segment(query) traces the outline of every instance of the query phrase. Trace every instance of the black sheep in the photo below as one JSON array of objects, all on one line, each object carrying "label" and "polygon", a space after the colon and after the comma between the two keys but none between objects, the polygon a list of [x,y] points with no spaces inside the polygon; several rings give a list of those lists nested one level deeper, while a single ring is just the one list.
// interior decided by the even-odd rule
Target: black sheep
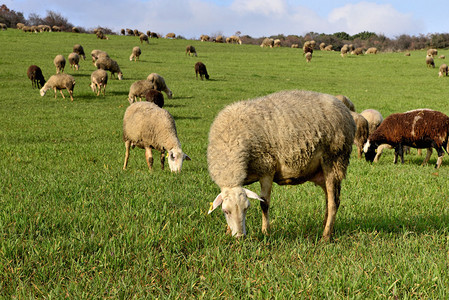
[{"label": "black sheep", "polygon": [[195,65],[195,70],[196,78],[198,78],[198,73],[200,76],[201,80],[203,80],[203,77],[204,75],[207,80],[209,79],[209,76],[207,72],[206,66],[201,62],[197,62]]},{"label": "black sheep", "polygon": [[31,65],[28,69],[27,71],[27,75],[30,80],[31,80],[33,89],[35,87],[40,88],[44,86],[46,82],[42,73],[42,71],[39,67],[35,65]]}]

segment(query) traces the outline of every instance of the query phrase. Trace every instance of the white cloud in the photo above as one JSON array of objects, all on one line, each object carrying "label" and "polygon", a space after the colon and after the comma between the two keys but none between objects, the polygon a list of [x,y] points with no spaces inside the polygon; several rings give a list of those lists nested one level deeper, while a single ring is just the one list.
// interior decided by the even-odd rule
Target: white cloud
[{"label": "white cloud", "polygon": [[231,4],[230,8],[236,12],[240,14],[244,14],[248,13],[257,14],[265,16],[280,15],[284,15],[288,13],[287,9],[287,5],[285,0],[236,0]]}]

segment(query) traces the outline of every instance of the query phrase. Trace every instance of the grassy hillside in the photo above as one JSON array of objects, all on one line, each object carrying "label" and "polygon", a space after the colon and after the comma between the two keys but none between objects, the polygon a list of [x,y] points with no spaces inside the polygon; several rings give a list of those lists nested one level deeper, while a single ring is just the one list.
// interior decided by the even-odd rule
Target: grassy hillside
[{"label": "grassy hillside", "polygon": [[[449,78],[438,78],[438,66],[445,61],[436,59],[437,69],[425,68],[425,51],[415,51],[408,58],[401,53],[340,57],[339,53],[315,51],[311,64],[306,63],[301,50],[287,48],[263,49],[257,46],[204,43],[196,41],[153,39],[141,46],[138,37],[112,36],[110,40],[100,40],[89,34],[57,33],[35,34],[10,29],[0,32],[0,113],[0,293],[1,297],[140,298],[275,298],[449,298],[449,197],[449,159],[446,154],[440,170],[435,170],[436,154],[432,155],[429,166],[421,167],[422,158],[413,149],[403,165],[392,165],[393,151],[386,153],[378,164],[371,165],[357,158],[354,150],[347,176],[342,187],[342,201],[337,217],[333,244],[319,244],[324,214],[324,195],[320,188],[308,183],[298,186],[274,186],[271,211],[272,231],[268,237],[261,234],[261,213],[255,201],[247,216],[248,238],[237,241],[225,235],[225,219],[219,211],[207,216],[208,204],[220,192],[207,173],[206,149],[209,126],[216,115],[226,104],[286,89],[302,89],[349,96],[359,112],[368,108],[378,109],[385,117],[392,113],[427,107],[449,114]],[[141,149],[132,149],[127,171],[123,171],[124,148],[121,128],[130,84],[154,72],[161,74],[174,94],[174,99],[165,99],[166,108],[175,118],[183,149],[193,160],[185,162],[180,175],[160,170],[159,162],[155,161],[154,170],[149,172]],[[50,91],[42,98],[26,76],[27,66],[35,64],[41,67],[47,80],[54,73],[53,58],[58,54],[68,55],[76,43],[82,44],[88,56],[79,71],[65,70],[75,77],[74,103]],[[104,50],[118,62],[124,74],[123,81],[110,78],[105,97],[96,97],[88,87],[93,69],[89,52],[94,49]],[[212,78],[208,81],[195,80],[194,65],[198,60],[205,63]],[[129,61],[132,47],[138,45],[143,49],[140,62]],[[198,58],[184,55],[188,43],[196,47]],[[248,188],[258,192],[261,188],[255,183]]]}]

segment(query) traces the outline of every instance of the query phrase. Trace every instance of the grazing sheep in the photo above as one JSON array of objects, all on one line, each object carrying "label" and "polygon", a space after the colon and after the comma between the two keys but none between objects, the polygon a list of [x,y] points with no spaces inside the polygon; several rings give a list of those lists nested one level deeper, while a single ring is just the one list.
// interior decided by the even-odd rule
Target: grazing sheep
[{"label": "grazing sheep", "polygon": [[127,28],[126,31],[129,36],[133,36],[134,35],[134,31],[131,29]]},{"label": "grazing sheep", "polygon": [[141,56],[141,51],[140,47],[136,46],[134,47],[133,47],[131,56],[130,56],[129,60],[132,61],[134,58],[134,62],[135,61],[139,60],[140,54]]},{"label": "grazing sheep", "polygon": [[426,58],[426,63],[427,67],[430,67],[435,68],[434,60],[432,56],[431,55],[427,55]]},{"label": "grazing sheep", "polygon": [[85,60],[85,53],[83,47],[79,44],[75,44],[73,47],[73,52],[76,53]]},{"label": "grazing sheep", "polygon": [[165,37],[166,38],[168,38],[175,39],[176,37],[175,33],[167,33]]},{"label": "grazing sheep", "polygon": [[68,59],[71,69],[79,70],[79,65],[80,57],[77,53],[73,52],[69,54]]},{"label": "grazing sheep", "polygon": [[75,80],[72,75],[64,74],[55,74],[57,75],[52,75],[42,88],[40,90],[40,96],[44,96],[49,89],[53,89],[55,94],[55,99],[57,96],[57,90],[59,90],[63,98],[65,99],[65,97],[62,91],[63,89],[67,89],[68,92],[70,96],[72,103],[73,101],[73,91],[75,84]]},{"label": "grazing sheep", "polygon": [[202,81],[204,75],[207,80],[209,79],[209,76],[205,65],[201,62],[197,62],[195,65],[195,71],[196,77],[197,79],[199,74],[201,79]]},{"label": "grazing sheep", "polygon": [[312,57],[312,53],[311,52],[307,52],[305,55],[306,61],[307,63],[311,62]]},{"label": "grazing sheep", "polygon": [[[415,148],[435,148],[438,154],[437,162],[434,168],[439,168],[442,162],[442,157],[444,154],[444,148],[448,153],[449,121],[449,117],[438,111],[427,109],[419,109],[403,113],[396,113],[388,116],[374,132],[370,133],[368,140],[364,147],[365,157],[367,161],[373,161],[376,154],[376,150],[380,144],[388,144],[395,149],[395,156],[394,163],[397,163],[397,157],[400,156],[402,164],[404,163],[403,152],[403,146],[407,146]],[[430,157],[429,151],[423,163],[425,165]]]},{"label": "grazing sheep", "polygon": [[299,44],[293,44],[292,43],[291,48],[299,48]]},{"label": "grazing sheep", "polygon": [[65,57],[62,55],[57,55],[54,59],[54,64],[56,68],[56,72],[58,75],[61,71],[62,74],[64,71],[65,66],[66,62]]},{"label": "grazing sheep", "polygon": [[95,66],[99,69],[103,69],[109,71],[110,71],[112,76],[115,77],[115,73],[119,74],[118,75],[118,79],[121,80],[123,79],[123,73],[122,73],[118,64],[115,60],[113,60],[108,57],[104,56],[100,56],[95,63]]},{"label": "grazing sheep", "polygon": [[354,140],[354,144],[356,145],[357,149],[357,154],[359,159],[362,158],[364,144],[365,144],[368,138],[369,134],[369,124],[367,120],[361,115],[351,110],[351,114],[353,118],[356,125],[356,130]]},{"label": "grazing sheep", "polygon": [[147,80],[148,80],[153,83],[153,88],[159,91],[164,91],[169,99],[172,99],[173,95],[172,91],[168,88],[163,77],[160,75],[156,73],[152,73],[148,75]]},{"label": "grazing sheep", "polygon": [[438,55],[438,50],[436,49],[428,49],[427,52],[427,56],[431,56],[433,57],[437,55]]},{"label": "grazing sheep", "polygon": [[324,51],[332,51],[333,47],[333,45],[327,45],[324,49]]},{"label": "grazing sheep", "polygon": [[309,53],[313,54],[314,45],[315,44],[311,42],[313,41],[306,41],[303,45],[303,55],[306,55],[304,54],[311,52]]},{"label": "grazing sheep", "polygon": [[351,52],[352,55],[358,55],[356,56],[361,55],[363,55],[363,48],[359,47],[360,48],[357,48],[352,51]]},{"label": "grazing sheep", "polygon": [[152,170],[153,162],[152,149],[155,149],[161,153],[160,159],[161,163],[161,168],[164,169],[165,156],[165,152],[168,151],[168,161],[171,172],[180,172],[184,160],[190,160],[190,157],[183,152],[177,134],[174,118],[165,110],[150,102],[138,102],[130,105],[125,112],[123,122],[123,138],[126,150],[125,155],[125,159],[123,169],[126,169],[128,161],[130,148],[136,146],[145,150],[145,155],[147,164],[150,170]]},{"label": "grazing sheep", "polygon": [[442,64],[439,68],[439,77],[447,76],[448,74],[448,65],[446,64]]},{"label": "grazing sheep", "polygon": [[411,56],[410,52],[407,52],[403,55],[407,56]]},{"label": "grazing sheep", "polygon": [[343,95],[336,95],[335,97],[341,101],[348,107],[350,111],[355,112],[355,107],[351,100],[347,97]]},{"label": "grazing sheep", "polygon": [[324,50],[326,46],[327,45],[323,42],[321,43],[320,43],[319,47],[321,51],[325,51]]},{"label": "grazing sheep", "polygon": [[31,65],[27,70],[27,75],[30,80],[31,80],[33,89],[35,87],[40,88],[44,86],[46,81],[45,80],[42,71],[39,67],[35,65]]},{"label": "grazing sheep", "polygon": [[139,38],[140,38],[140,41],[142,45],[144,41],[145,42],[148,44],[149,44],[149,40],[148,36],[142,33]]},{"label": "grazing sheep", "polygon": [[92,62],[95,63],[98,58],[103,56],[109,58],[109,56],[107,52],[101,50],[95,49],[91,51]]},{"label": "grazing sheep", "polygon": [[367,49],[365,53],[366,54],[377,54],[378,50],[376,47],[371,47]]},{"label": "grazing sheep", "polygon": [[121,29],[120,31],[121,35],[126,35],[126,33],[125,29]]},{"label": "grazing sheep", "polygon": [[[208,167],[211,178],[220,187],[221,192],[212,203],[209,213],[221,205],[227,221],[229,231],[236,237],[246,235],[245,220],[246,212],[249,205],[248,197],[260,200],[263,215],[262,222],[262,232],[267,233],[269,229],[269,214],[270,198],[273,182],[282,185],[295,185],[310,181],[318,185],[323,189],[326,201],[325,226],[322,240],[330,240],[340,199],[341,182],[345,176],[352,148],[356,127],[349,111],[342,102],[330,95],[313,92],[293,90],[295,91],[283,91],[252,100],[237,102],[226,107],[220,112],[211,125],[207,153]],[[243,186],[259,181],[261,186],[260,197],[255,193],[243,188]]]},{"label": "grazing sheep", "polygon": [[262,47],[268,47],[273,48],[274,44],[274,39],[269,38],[265,38],[262,42],[263,43],[259,46]]},{"label": "grazing sheep", "polygon": [[273,47],[281,47],[281,40],[279,39],[275,39],[273,43]]},{"label": "grazing sheep", "polygon": [[372,109],[367,109],[359,113],[368,121],[369,125],[369,132],[370,134],[376,130],[380,125],[383,121],[383,118],[380,112],[376,110]]},{"label": "grazing sheep", "polygon": [[441,55],[440,54],[439,59],[445,59],[445,55]]},{"label": "grazing sheep", "polygon": [[146,96],[145,95],[149,90],[154,89],[154,84],[148,80],[144,79],[146,80],[139,80],[134,82],[130,87],[128,98],[129,103],[131,104],[136,101],[137,97],[139,97],[139,101],[141,101],[141,98]]},{"label": "grazing sheep", "polygon": [[201,35],[200,38],[201,42],[208,41],[210,40],[210,36],[206,35]]},{"label": "grazing sheep", "polygon": [[218,43],[223,43],[224,41],[224,39],[222,35],[221,35],[217,36],[217,37],[213,39],[213,42]]},{"label": "grazing sheep", "polygon": [[103,94],[105,97],[105,90],[107,85],[108,79],[108,75],[106,71],[102,69],[98,69],[91,73],[91,82],[90,86],[93,92],[97,94],[98,97],[103,86]]},{"label": "grazing sheep", "polygon": [[341,57],[345,57],[345,56],[349,51],[349,47],[346,43],[341,49],[340,51],[341,53]]},{"label": "grazing sheep", "polygon": [[233,35],[227,38],[226,39],[226,43],[229,43],[234,44],[232,43],[242,44],[242,43],[241,39],[237,36],[235,35]]},{"label": "grazing sheep", "polygon": [[192,54],[192,55],[197,57],[197,53],[195,47],[194,47],[190,45],[189,44],[186,48],[186,55],[190,55],[189,56]]},{"label": "grazing sheep", "polygon": [[7,30],[7,25],[3,23],[0,23],[0,29],[3,30]]},{"label": "grazing sheep", "polygon": [[145,93],[145,97],[146,101],[154,103],[161,108],[164,106],[164,97],[162,93],[161,92],[154,89],[151,89]]}]

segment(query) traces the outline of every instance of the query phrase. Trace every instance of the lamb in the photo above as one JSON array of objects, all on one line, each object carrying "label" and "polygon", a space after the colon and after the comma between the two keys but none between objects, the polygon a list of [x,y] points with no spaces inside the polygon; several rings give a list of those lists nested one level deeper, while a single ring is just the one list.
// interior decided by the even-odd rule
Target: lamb
[{"label": "lamb", "polygon": [[163,77],[160,75],[156,73],[152,73],[148,75],[147,80],[148,80],[153,83],[153,88],[159,91],[164,91],[169,99],[172,99],[173,95],[172,91],[168,88]]},{"label": "lamb", "polygon": [[95,64],[95,63],[98,58],[103,56],[109,58],[109,56],[107,52],[101,50],[95,49],[91,51],[92,62]]},{"label": "lamb", "polygon": [[196,50],[193,46],[189,45],[186,48],[186,56],[188,53],[189,57],[192,53],[193,56],[197,56],[197,54]]},{"label": "lamb", "polygon": [[100,93],[103,86],[103,94],[105,97],[105,90],[107,85],[108,79],[108,75],[106,71],[102,69],[98,69],[91,73],[91,82],[90,86],[93,92],[97,94],[98,97]]},{"label": "lamb", "polygon": [[115,77],[115,73],[119,74],[118,75],[118,79],[121,80],[123,79],[123,73],[122,73],[118,64],[115,60],[113,60],[108,57],[104,56],[101,56],[96,60],[95,65],[98,69],[103,69],[109,71],[110,71],[112,76]]},{"label": "lamb", "polygon": [[73,52],[69,54],[68,58],[71,69],[79,70],[79,63],[80,57],[77,53]]},{"label": "lamb", "polygon": [[148,36],[142,33],[139,37],[139,38],[142,45],[144,41],[148,44],[149,44],[149,40]]},{"label": "lamb", "polygon": [[[246,236],[245,220],[246,212],[250,204],[247,198],[254,198],[260,201],[263,216],[262,221],[262,232],[267,233],[269,229],[269,214],[270,198],[273,182],[282,185],[295,185],[310,181],[322,187],[326,201],[325,226],[322,240],[330,240],[340,200],[341,182],[345,176],[352,148],[356,127],[350,112],[341,101],[330,95],[313,92],[293,90],[279,92],[263,97],[231,104],[222,110],[215,119],[210,128],[207,155],[209,173],[212,179],[220,188],[221,192],[212,203],[209,214],[221,204],[227,221],[229,232],[235,237]],[[260,196],[253,192],[243,188],[242,186],[260,181],[261,189]]]},{"label": "lamb", "polygon": [[79,44],[75,44],[73,47],[73,52],[76,53],[85,60],[85,53],[83,47]]},{"label": "lamb", "polygon": [[427,55],[426,58],[426,63],[427,67],[430,67],[435,68],[434,60],[432,56],[431,55]]},{"label": "lamb", "polygon": [[134,62],[135,61],[139,60],[140,54],[141,56],[141,51],[140,47],[136,46],[134,47],[133,47],[131,56],[130,56],[129,60],[132,61],[134,58]]},{"label": "lamb", "polygon": [[361,115],[351,110],[351,114],[353,118],[356,125],[356,130],[355,134],[354,143],[356,145],[357,149],[357,154],[359,159],[362,158],[364,144],[365,144],[368,138],[369,134],[369,124],[367,120]]},{"label": "lamb", "polygon": [[311,52],[307,52],[305,55],[306,61],[307,63],[311,62],[312,57],[312,53]]},{"label": "lamb", "polygon": [[376,47],[371,47],[367,49],[365,53],[366,54],[377,54],[378,51]]},{"label": "lamb", "polygon": [[131,104],[136,101],[136,98],[139,97],[139,101],[141,101],[141,98],[145,96],[145,95],[149,90],[154,89],[154,84],[148,80],[144,79],[146,80],[139,80],[134,82],[130,87],[128,98],[129,103]]},{"label": "lamb", "polygon": [[446,64],[442,64],[439,68],[439,77],[447,76],[448,74],[448,65]]},{"label": "lamb", "polygon": [[335,97],[341,101],[347,106],[350,111],[355,112],[355,107],[351,100],[347,97],[343,95],[336,95]]},{"label": "lamb", "polygon": [[195,65],[195,71],[196,77],[197,79],[199,74],[202,81],[204,75],[207,81],[209,78],[209,76],[205,65],[201,62],[197,62]]},{"label": "lamb", "polygon": [[44,96],[49,89],[53,89],[55,94],[55,99],[57,96],[57,90],[59,90],[63,98],[65,99],[65,97],[62,91],[62,89],[67,89],[68,92],[70,96],[72,103],[73,101],[73,91],[75,84],[75,80],[72,75],[64,74],[55,74],[57,75],[52,75],[49,79],[40,90],[40,96]]},{"label": "lamb", "polygon": [[46,82],[43,75],[42,71],[39,67],[35,65],[31,65],[27,70],[27,75],[30,80],[31,80],[33,89],[35,87],[39,88],[43,87]]},{"label": "lamb", "polygon": [[[427,109],[419,109],[403,113],[396,113],[388,116],[374,132],[370,134],[367,142],[364,147],[365,156],[366,160],[372,162],[376,154],[377,147],[382,144],[390,144],[395,150],[395,158],[394,163],[397,163],[397,157],[400,156],[402,164],[404,163],[403,152],[403,146],[407,146],[415,148],[435,148],[437,152],[438,156],[437,162],[434,168],[440,168],[442,161],[442,157],[444,154],[443,147],[448,153],[449,121],[449,117],[438,111]],[[425,165],[430,157],[429,152],[423,163]]]},{"label": "lamb", "polygon": [[162,153],[160,158],[162,171],[164,169],[165,157],[165,152],[168,151],[168,161],[171,172],[180,172],[184,160],[191,160],[189,156],[182,151],[180,142],[178,138],[174,118],[165,110],[150,102],[138,102],[132,104],[126,109],[123,120],[123,138],[126,150],[125,155],[125,159],[123,169],[126,169],[128,161],[130,148],[136,146],[145,150],[145,155],[147,164],[150,170],[152,170],[153,163],[152,148]]},{"label": "lamb", "polygon": [[61,71],[63,74],[66,62],[66,61],[63,55],[57,55],[54,59],[54,64],[56,68],[56,72],[58,75]]},{"label": "lamb", "polygon": [[161,92],[154,89],[150,89],[145,93],[145,97],[146,101],[154,103],[161,108],[164,106],[164,97],[162,93]]}]

